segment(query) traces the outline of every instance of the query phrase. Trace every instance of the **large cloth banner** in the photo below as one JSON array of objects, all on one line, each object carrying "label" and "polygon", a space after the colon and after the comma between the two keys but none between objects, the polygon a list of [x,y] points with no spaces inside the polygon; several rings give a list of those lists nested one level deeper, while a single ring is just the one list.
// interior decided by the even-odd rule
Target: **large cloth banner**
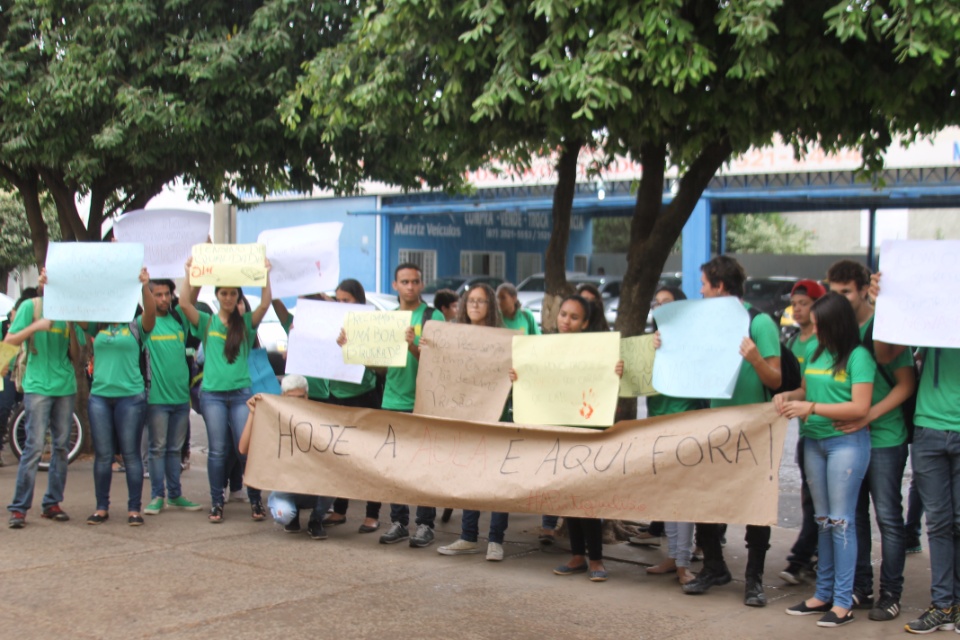
[{"label": "large cloth banner", "polygon": [[424,325],[420,343],[421,353],[417,378],[414,413],[451,418],[496,422],[500,419],[511,388],[509,373],[511,366],[512,338],[521,332],[506,329],[439,322],[429,322]]},{"label": "large cloth banner", "polygon": [[339,249],[339,240],[343,224],[339,222],[311,224],[263,231],[259,234],[257,242],[266,245],[266,255],[271,262],[271,283],[273,296],[278,299],[290,296],[313,294],[335,289],[340,280]]},{"label": "large cloth banner", "polygon": [[265,267],[265,247],[261,244],[241,244],[237,245],[223,244],[196,244],[192,249],[192,262],[190,270],[190,284],[196,286],[209,285],[231,287],[251,286],[264,288],[267,281],[267,271]]},{"label": "large cloth banner", "polygon": [[657,351],[653,369],[653,387],[662,394],[684,398],[731,398],[733,393],[743,360],[739,352],[742,339],[748,336],[750,320],[748,313],[738,298],[731,296],[701,300],[684,300],[661,306],[654,310],[653,315],[662,339],[662,345]]},{"label": "large cloth banner", "polygon": [[144,257],[143,245],[136,243],[94,243],[58,242],[49,244],[46,262],[47,283],[44,289],[43,316],[51,320],[99,322],[128,322],[133,319],[142,294],[142,284],[138,280]]},{"label": "large cloth banner", "polygon": [[513,390],[514,419],[518,422],[540,424],[605,427],[614,423],[620,381],[615,371],[620,355],[620,334],[615,332],[514,336],[513,341],[513,367],[518,375]]},{"label": "large cloth banner", "polygon": [[114,237],[120,242],[138,242],[144,245],[144,265],[149,271],[151,278],[181,278],[184,274],[184,264],[191,255],[192,247],[206,241],[210,232],[210,214],[198,211],[157,209],[132,211],[117,219],[113,227]]},{"label": "large cloth banner", "polygon": [[245,478],[250,486],[280,491],[478,510],[600,518],[739,523],[770,525],[777,524],[778,476],[788,420],[778,416],[771,403],[692,412],[618,424],[605,430],[460,421],[388,411],[340,407],[298,399],[263,396],[256,406]]},{"label": "large cloth banner", "polygon": [[953,290],[960,275],[960,240],[932,240],[928,241],[887,241],[882,244],[880,267],[882,274],[880,294],[877,299],[876,314],[873,334],[874,338],[891,344],[947,348],[960,348],[960,333],[957,329],[957,319],[960,307],[955,297],[945,293]]}]

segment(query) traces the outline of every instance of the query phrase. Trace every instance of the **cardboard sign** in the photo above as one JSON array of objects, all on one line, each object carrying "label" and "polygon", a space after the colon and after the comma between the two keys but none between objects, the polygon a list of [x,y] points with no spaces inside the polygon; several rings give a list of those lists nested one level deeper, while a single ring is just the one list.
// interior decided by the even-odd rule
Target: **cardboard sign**
[{"label": "cardboard sign", "polygon": [[192,252],[193,259],[190,271],[190,284],[194,286],[211,285],[215,286],[238,287],[246,286],[265,287],[267,280],[267,270],[265,266],[265,247],[261,244],[219,245],[206,243],[194,245]]},{"label": "cardboard sign", "polygon": [[624,371],[621,379],[619,397],[632,397],[656,395],[657,393],[652,384],[654,363],[656,351],[653,344],[654,335],[644,335],[623,339],[620,344],[621,350],[621,358],[624,363]]}]

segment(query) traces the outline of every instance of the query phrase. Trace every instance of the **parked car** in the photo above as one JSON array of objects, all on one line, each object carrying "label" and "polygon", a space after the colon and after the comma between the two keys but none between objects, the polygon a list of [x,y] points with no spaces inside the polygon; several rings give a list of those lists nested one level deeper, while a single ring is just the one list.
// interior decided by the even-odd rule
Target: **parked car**
[{"label": "parked car", "polygon": [[[576,272],[567,272],[567,281],[575,287],[584,282],[594,284],[600,292],[606,313],[611,303],[619,299],[622,276],[593,276]],[[518,299],[524,308],[530,310],[537,322],[541,324],[541,313],[545,287],[545,279],[544,274],[533,274],[518,285]]]},{"label": "parked car", "polygon": [[[670,286],[680,288],[682,285],[682,272],[663,272],[660,277],[656,289],[666,286]],[[606,301],[605,317],[612,328],[618,316],[619,302],[619,296]],[[653,322],[651,309],[648,313],[646,324],[647,332],[652,331],[652,326]]]},{"label": "parked car", "polygon": [[421,295],[423,300],[432,306],[436,292],[442,289],[448,289],[453,290],[459,297],[473,286],[480,283],[487,284],[495,290],[498,286],[505,281],[501,278],[487,275],[467,276],[446,276],[438,278],[424,288]]},{"label": "parked car", "polygon": [[772,315],[779,324],[786,309],[790,304],[790,294],[794,284],[801,278],[789,276],[773,276],[760,278],[748,277],[744,284],[744,301],[761,311]]}]

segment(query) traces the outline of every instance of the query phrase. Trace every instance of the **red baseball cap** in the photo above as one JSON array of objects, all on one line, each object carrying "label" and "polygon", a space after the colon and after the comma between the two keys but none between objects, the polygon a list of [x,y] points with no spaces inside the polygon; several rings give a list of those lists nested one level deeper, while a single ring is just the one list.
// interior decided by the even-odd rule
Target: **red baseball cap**
[{"label": "red baseball cap", "polygon": [[805,289],[806,295],[815,301],[826,294],[826,290],[819,282],[808,279],[797,281],[791,291],[791,295],[796,294],[798,289]]}]

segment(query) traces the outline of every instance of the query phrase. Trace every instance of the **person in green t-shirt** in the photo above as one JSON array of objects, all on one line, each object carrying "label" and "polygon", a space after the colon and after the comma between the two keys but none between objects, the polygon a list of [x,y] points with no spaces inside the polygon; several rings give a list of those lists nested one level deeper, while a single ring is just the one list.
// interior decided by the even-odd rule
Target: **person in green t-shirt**
[{"label": "person in green t-shirt", "polygon": [[93,377],[88,404],[88,412],[95,455],[93,470],[96,501],[96,509],[87,519],[87,525],[99,525],[109,518],[110,492],[113,472],[112,467],[118,447],[123,459],[128,492],[127,523],[133,527],[145,524],[141,512],[144,473],[141,446],[146,408],[146,382],[140,364],[146,335],[153,330],[156,318],[155,300],[149,289],[149,274],[144,267],[139,274],[142,287],[143,315],[127,323],[94,324],[80,323],[83,333],[93,346]]},{"label": "person in green t-shirt", "polygon": [[150,280],[149,287],[156,306],[156,320],[153,330],[146,332],[145,342],[151,366],[151,378],[147,401],[146,418],[150,448],[149,468],[150,472],[151,499],[144,511],[148,515],[157,515],[166,507],[194,511],[200,510],[202,506],[182,496],[181,477],[181,457],[189,426],[190,404],[190,371],[186,356],[186,339],[191,327],[185,316],[173,306],[175,283],[170,279]]},{"label": "person in green t-shirt", "polygon": [[434,296],[434,307],[441,312],[444,316],[445,321],[450,322],[455,322],[458,315],[459,309],[460,298],[453,290],[447,289],[439,289]]},{"label": "person in green t-shirt", "polygon": [[516,288],[512,283],[503,283],[497,287],[496,293],[499,306],[503,319],[504,326],[509,329],[522,331],[524,335],[541,335],[541,330],[530,311],[521,307]]},{"label": "person in green t-shirt", "polygon": [[[919,352],[923,364],[917,392],[917,403],[914,419],[915,429],[911,455],[914,478],[924,508],[928,531],[931,577],[931,607],[918,618],[908,623],[905,628],[912,633],[926,633],[941,629],[947,630],[958,622],[956,605],[960,600],[960,583],[955,568],[960,561],[957,550],[960,546],[960,533],[955,524],[960,518],[960,496],[957,491],[960,486],[960,348],[922,347]],[[903,353],[909,353],[908,346],[888,344],[874,339],[874,350],[878,363],[889,364]],[[880,273],[872,274],[869,295],[874,301],[880,294]]]},{"label": "person in green t-shirt", "polygon": [[822,614],[818,626],[833,627],[852,622],[854,580],[857,552],[855,512],[859,490],[870,460],[870,435],[863,420],[870,410],[876,366],[869,352],[861,346],[856,316],[849,302],[840,294],[828,293],[813,304],[812,313],[817,335],[817,345],[811,345],[806,355],[803,381],[800,389],[779,394],[774,397],[774,404],[781,416],[804,419],[801,430],[805,449],[805,470],[814,503],[815,517],[819,526],[819,553],[817,582],[815,596],[787,609],[790,615]]},{"label": "person in green t-shirt", "polygon": [[[869,427],[871,443],[871,456],[866,476],[860,490],[856,514],[858,557],[854,586],[854,600],[859,608],[870,608],[869,619],[879,621],[891,620],[899,615],[904,579],[903,574],[906,551],[906,533],[904,529],[901,486],[908,454],[906,423],[901,408],[902,403],[914,393],[916,386],[912,354],[905,350],[891,363],[878,366],[873,388],[872,405],[869,413],[861,422]],[[848,298],[858,321],[860,339],[865,346],[872,345],[874,308],[869,299],[870,271],[864,264],[850,260],[842,260],[832,264],[827,273],[830,290]],[[871,497],[881,540],[880,593],[875,604],[873,597],[873,570],[871,562],[872,541],[870,517]]]},{"label": "person in green t-shirt", "polygon": [[[42,516],[60,522],[69,520],[69,516],[61,508],[67,473],[67,451],[76,393],[76,379],[71,361],[78,359],[78,348],[74,330],[65,322],[41,318],[42,298],[23,301],[4,340],[8,345],[19,346],[27,342],[26,369],[22,385],[27,437],[18,465],[14,497],[8,508],[10,528],[18,529],[25,526],[27,512],[32,505],[36,475],[45,440],[49,431],[53,449],[49,465],[47,490],[42,499]],[[45,268],[41,269],[38,287],[41,293],[47,279]]]},{"label": "person in green t-shirt", "polygon": [[[741,339],[740,353],[745,361],[740,368],[731,399],[711,399],[711,407],[735,406],[767,402],[769,391],[780,387],[781,380],[779,329],[768,314],[759,313],[750,322],[748,334]],[[697,523],[697,542],[704,554],[704,568],[695,579],[682,587],[684,593],[691,595],[703,594],[713,586],[729,583],[732,578],[723,557],[722,540],[725,525],[713,523]],[[701,293],[705,299],[732,296],[742,300],[746,275],[742,266],[733,258],[723,255],[714,258],[701,266]],[[745,577],[744,605],[764,607],[766,602],[762,581],[766,552],[769,547],[771,531],[769,526],[747,525],[745,538],[748,554]]]},{"label": "person in green t-shirt", "polygon": [[[235,287],[216,287],[215,292],[219,305],[219,311],[212,315],[198,311],[193,302],[193,287],[190,283],[191,258],[185,265],[185,283],[180,307],[191,326],[191,331],[201,339],[204,348],[205,360],[201,399],[201,410],[207,430],[209,451],[208,472],[212,505],[208,518],[211,523],[219,523],[223,521],[224,488],[227,482],[226,465],[228,448],[232,446],[243,464],[246,458],[236,451],[249,410],[246,402],[251,396],[248,357],[256,339],[256,329],[270,307],[272,297],[269,278],[270,264],[266,259],[267,281],[261,292],[259,307],[241,314],[239,310],[240,290]],[[255,521],[265,521],[266,515],[259,488],[247,487],[252,517]]]}]

